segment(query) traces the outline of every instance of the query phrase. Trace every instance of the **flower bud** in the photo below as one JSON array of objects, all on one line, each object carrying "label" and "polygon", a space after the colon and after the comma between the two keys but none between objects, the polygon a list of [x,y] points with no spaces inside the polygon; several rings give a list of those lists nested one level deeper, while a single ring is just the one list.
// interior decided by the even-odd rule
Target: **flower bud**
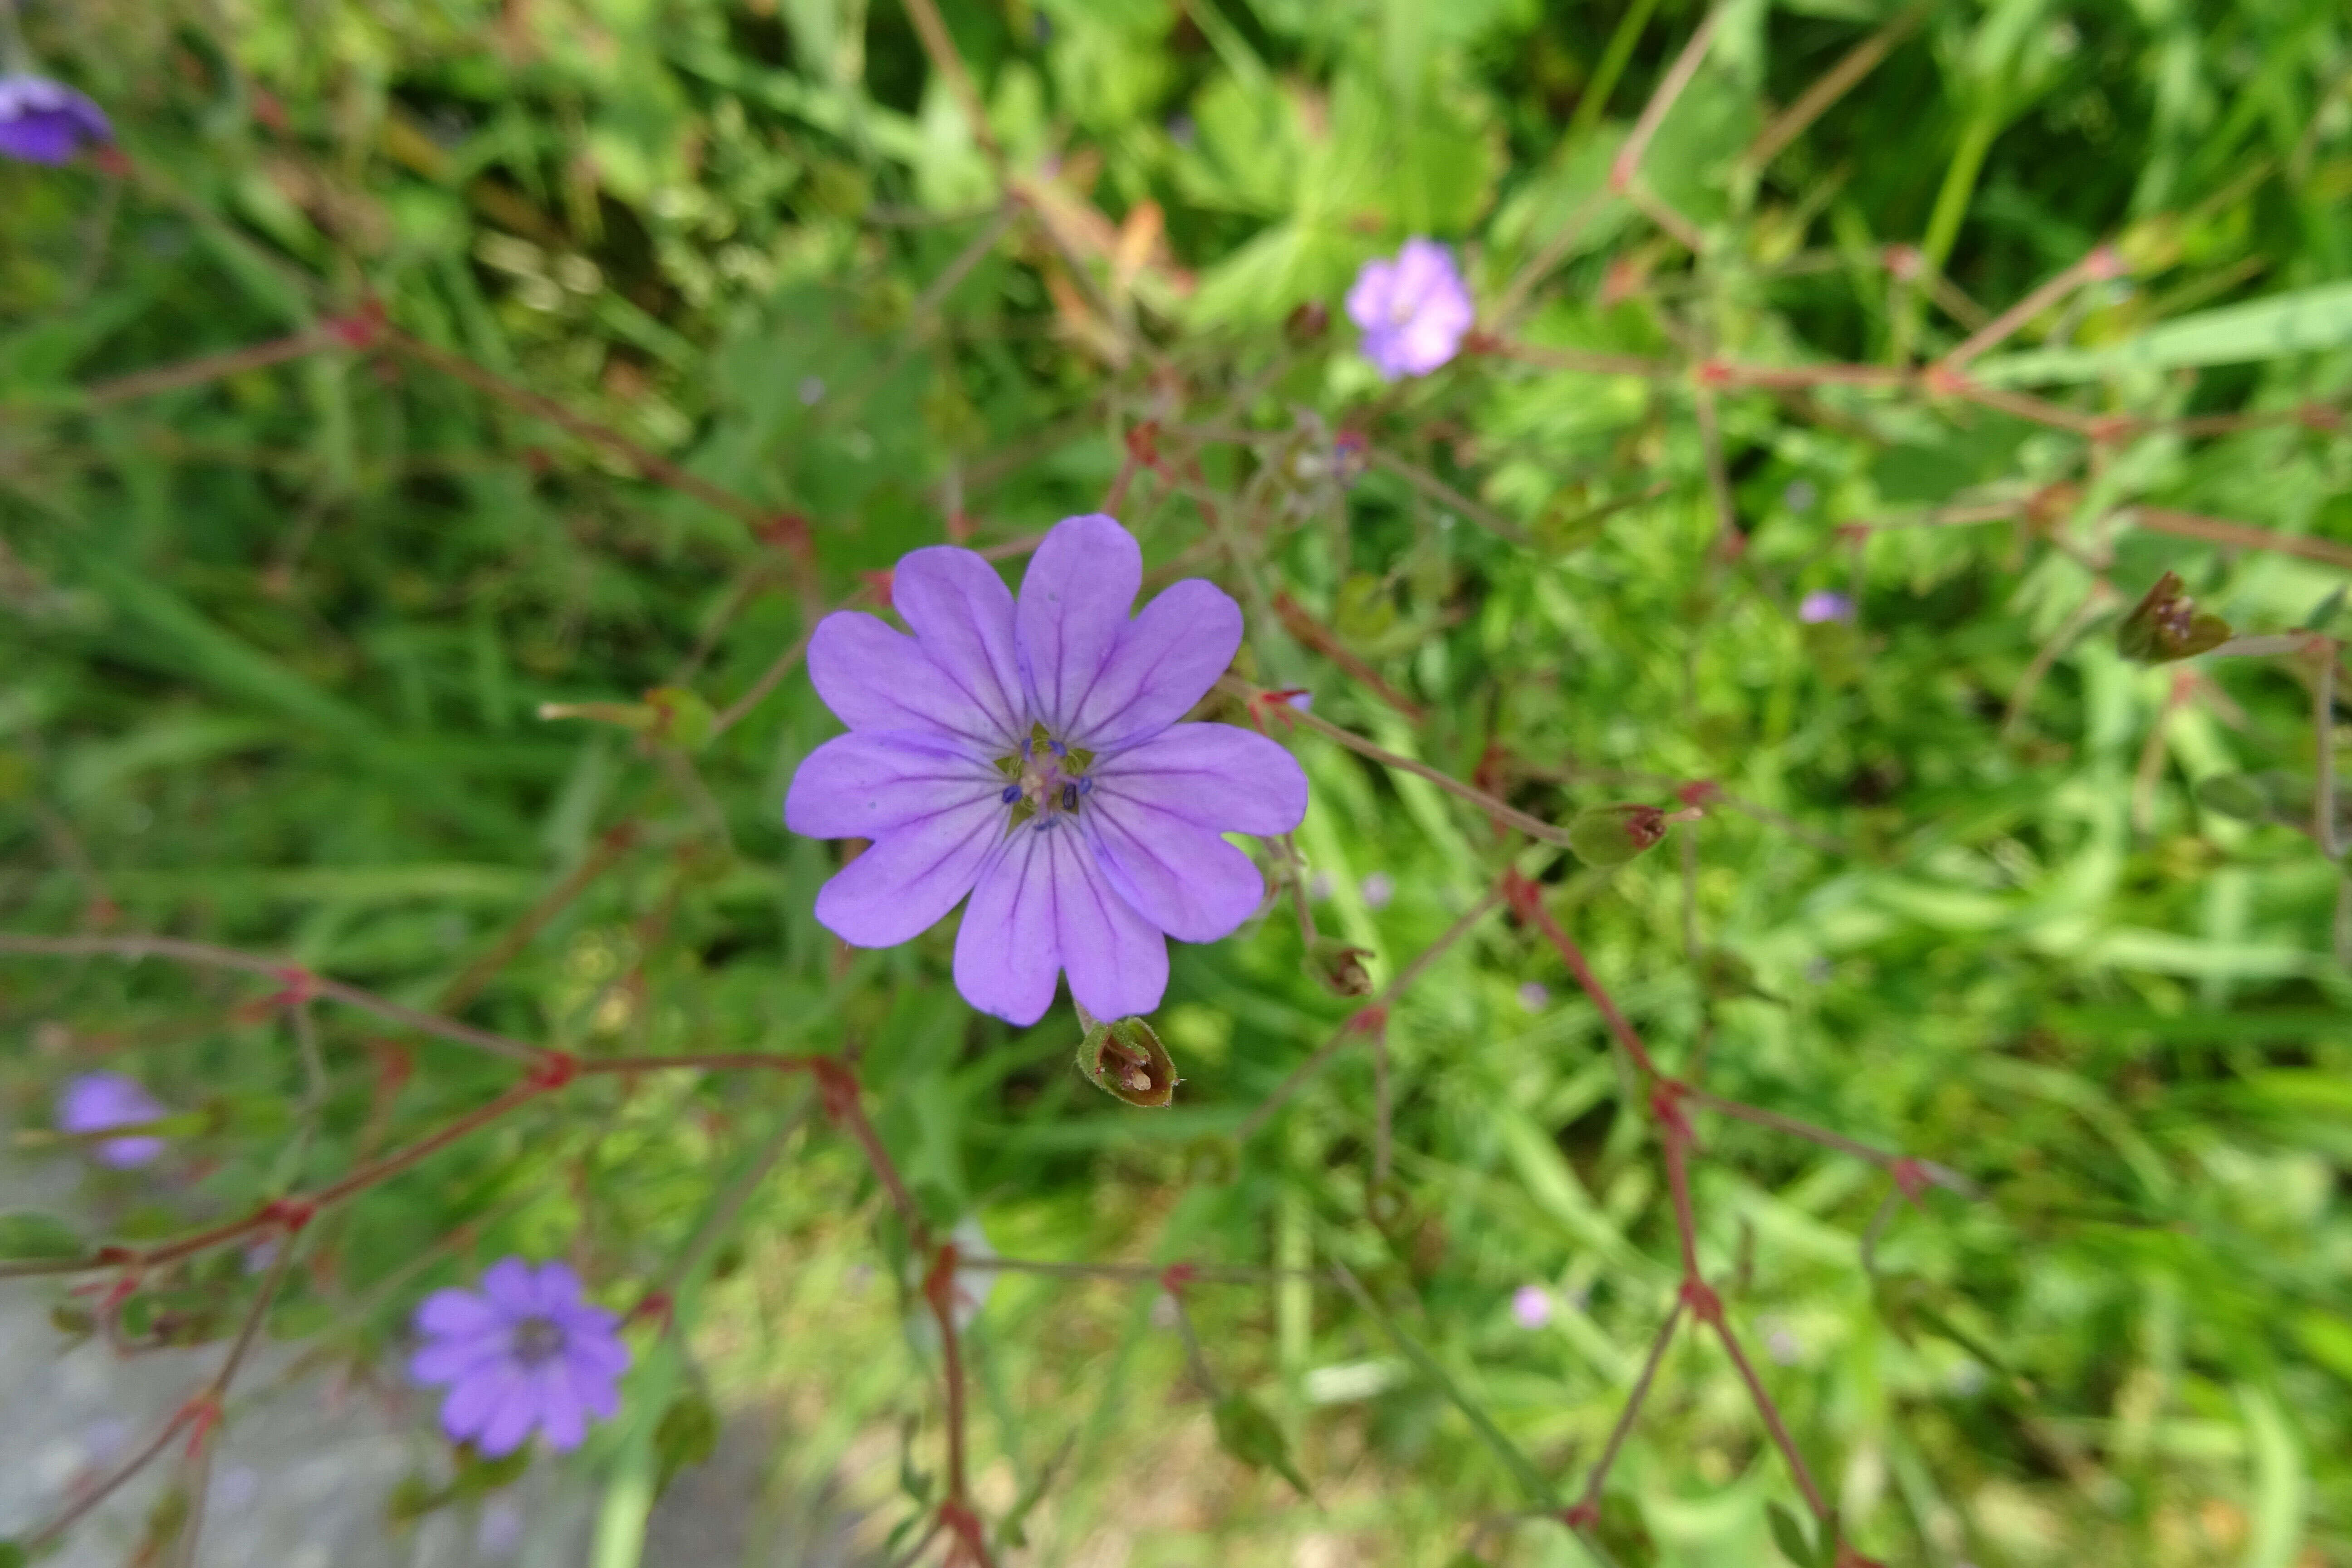
[{"label": "flower bud", "polygon": [[1334,996],[1353,997],[1370,994],[1374,987],[1363,961],[1372,955],[1370,950],[1348,945],[1339,939],[1326,936],[1318,938],[1309,945],[1303,966],[1306,972]]},{"label": "flower bud", "polygon": [[647,690],[644,699],[656,716],[650,733],[654,739],[689,752],[698,750],[709,738],[717,717],[707,700],[689,688],[667,686]]},{"label": "flower bud", "polygon": [[1163,1109],[1171,1104],[1178,1079],[1172,1061],[1156,1032],[1141,1017],[1128,1017],[1107,1023],[1097,1022],[1086,1030],[1076,1060],[1080,1072],[1097,1087],[1130,1106]]},{"label": "flower bud", "polygon": [[1665,836],[1664,814],[1655,806],[1629,803],[1593,807],[1579,812],[1568,827],[1569,847],[1584,862],[1597,868],[1608,868],[1623,865],[1657,844]]},{"label": "flower bud", "polygon": [[2116,646],[2125,658],[2147,664],[2172,662],[2208,651],[2231,638],[2231,626],[2216,616],[2196,612],[2194,601],[2183,593],[2179,577],[2168,570],[2117,628]]}]

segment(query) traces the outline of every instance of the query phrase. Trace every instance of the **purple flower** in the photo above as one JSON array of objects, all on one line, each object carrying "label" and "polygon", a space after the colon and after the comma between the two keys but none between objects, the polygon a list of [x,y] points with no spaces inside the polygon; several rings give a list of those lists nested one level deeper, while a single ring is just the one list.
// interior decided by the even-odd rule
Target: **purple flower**
[{"label": "purple flower", "polygon": [[807,836],[875,840],[818,892],[816,918],[849,943],[879,948],[912,939],[971,894],[954,947],[956,987],[973,1006],[1022,1026],[1044,1016],[1065,968],[1076,1000],[1103,1019],[1144,1013],[1160,1004],[1168,973],[1164,936],[1201,942],[1226,936],[1257,910],[1265,885],[1256,865],[1221,833],[1281,834],[1301,822],[1307,795],[1304,772],[1283,747],[1252,731],[1221,724],[1176,722],[1223,675],[1243,636],[1239,606],[1207,581],[1179,581],[1129,618],[1143,568],[1139,545],[1110,516],[1066,518],[1048,533],[1030,564],[1017,600],[981,556],[951,546],[924,548],[903,557],[893,573],[893,605],[915,632],[905,637],[868,614],[835,612],[815,628],[806,657],[813,685],[850,731],[818,747],[797,768],[784,804],[787,826]]},{"label": "purple flower", "polygon": [[610,1418],[619,1407],[616,1381],[631,1362],[614,1314],[583,1300],[578,1276],[561,1260],[533,1267],[510,1256],[486,1270],[478,1291],[446,1288],[426,1298],[414,1320],[425,1342],[411,1360],[410,1373],[421,1383],[451,1385],[441,1412],[441,1426],[453,1441],[472,1440],[484,1457],[498,1458],[515,1451],[536,1426],[556,1450],[571,1450],[583,1439],[589,1417]]},{"label": "purple flower", "polygon": [[1374,911],[1384,910],[1392,900],[1395,892],[1394,879],[1385,872],[1374,871],[1363,878],[1360,885],[1360,893],[1367,908]]},{"label": "purple flower", "polygon": [[1395,259],[1365,262],[1346,299],[1348,313],[1363,331],[1363,352],[1386,380],[1428,374],[1454,358],[1475,315],[1470,295],[1446,247],[1425,238],[1409,238]]},{"label": "purple flower", "polygon": [[1854,606],[1851,598],[1843,594],[1828,590],[1816,590],[1807,594],[1801,603],[1798,613],[1799,619],[1805,624],[1815,624],[1831,621],[1851,621],[1854,615]]},{"label": "purple flower", "polygon": [[1514,1319],[1522,1328],[1532,1331],[1544,1328],[1551,1320],[1555,1307],[1550,1294],[1542,1286],[1527,1284],[1517,1289],[1512,1296],[1511,1309]]},{"label": "purple flower", "polygon": [[[166,1117],[167,1111],[138,1081],[119,1073],[104,1072],[78,1076],[68,1082],[58,1104],[56,1125],[59,1132],[80,1134],[153,1122]],[[95,1144],[94,1158],[107,1166],[126,1169],[152,1163],[164,1152],[165,1142],[161,1137],[143,1135],[104,1140]]]},{"label": "purple flower", "polygon": [[0,75],[0,155],[25,162],[52,165],[65,163],[86,143],[111,142],[111,126],[102,110],[89,98],[58,82],[30,75]]},{"label": "purple flower", "polygon": [[1549,989],[1540,982],[1531,980],[1524,983],[1517,988],[1517,998],[1524,1010],[1532,1013],[1540,1012],[1550,1004]]}]

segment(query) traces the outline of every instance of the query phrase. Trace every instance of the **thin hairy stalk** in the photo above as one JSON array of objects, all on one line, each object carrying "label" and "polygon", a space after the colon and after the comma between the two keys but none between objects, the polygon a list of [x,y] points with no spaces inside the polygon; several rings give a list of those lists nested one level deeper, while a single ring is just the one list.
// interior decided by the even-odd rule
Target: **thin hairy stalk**
[{"label": "thin hairy stalk", "polygon": [[1954,374],[1983,353],[1995,347],[2084,282],[2110,279],[2123,274],[2123,262],[2113,247],[2103,244],[2095,247],[2072,265],[2048,279],[1994,317],[1940,359],[1938,368]]},{"label": "thin hairy stalk", "polygon": [[1585,1527],[1597,1521],[1599,1502],[1608,1477],[1644,1404],[1681,1321],[1685,1305],[1678,1297],[1664,1318],[1601,1455],[1590,1472],[1578,1506],[1570,1514],[1583,1516],[1574,1521]]},{"label": "thin hairy stalk", "polygon": [[47,938],[0,934],[0,954],[58,956],[107,956],[133,960],[157,956],[201,967],[231,969],[278,980],[288,987],[286,1001],[303,995],[333,999],[412,1030],[520,1061],[532,1061],[541,1055],[538,1048],[509,1037],[410,1008],[369,992],[255,954],[184,939],[149,936]]},{"label": "thin hairy stalk", "polygon": [[1427,719],[1427,710],[1392,687],[1366,662],[1348,648],[1332,629],[1325,626],[1285,590],[1276,592],[1273,606],[1285,627],[1296,639],[1339,667],[1351,679],[1415,725]]},{"label": "thin hairy stalk", "polygon": [[1762,1126],[1859,1158],[1886,1170],[1911,1169],[1934,1184],[1972,1198],[1982,1196],[1981,1189],[1963,1175],[1942,1165],[1891,1153],[1799,1119],[1738,1101],[1727,1100],[1698,1089],[1685,1088],[1683,1096],[1701,1107]]},{"label": "thin hairy stalk", "polygon": [[1534,548],[1535,541],[1523,528],[1475,500],[1465,495],[1423,468],[1376,446],[1366,451],[1372,466],[1399,478],[1430,500],[1461,513],[1465,519],[1522,548]]},{"label": "thin hairy stalk", "polygon": [[1744,1381],[1775,1445],[1789,1466],[1812,1514],[1826,1526],[1832,1524],[1834,1519],[1810,1469],[1796,1446],[1775,1403],[1763,1385],[1728,1322],[1718,1314],[1710,1322]]},{"label": "thin hairy stalk", "polygon": [[2313,704],[2315,754],[2315,784],[2312,834],[2324,857],[2334,862],[2340,849],[2336,828],[2335,700],[2337,644],[2335,638],[2322,637],[2312,639],[2316,666],[2313,689]]},{"label": "thin hairy stalk", "polygon": [[[1566,831],[1520,811],[1480,790],[1418,761],[1391,752],[1308,712],[1278,704],[1278,713],[1285,721],[1307,728],[1381,764],[1420,777],[1468,802],[1497,822],[1516,829],[1542,843],[1566,848],[1569,842]],[[1255,705],[1269,694],[1229,675],[1220,679],[1217,690]]]},{"label": "thin hairy stalk", "polygon": [[1709,10],[1660,82],[1613,161],[1609,174],[1610,186],[1622,194],[1628,188],[1656,132],[1701,65],[1721,16],[1720,6]]},{"label": "thin hairy stalk", "polygon": [[380,341],[398,353],[461,382],[524,414],[548,421],[570,434],[629,463],[646,479],[699,501],[755,529],[776,522],[776,510],[761,505],[691,473],[608,427],[580,415],[557,401],[518,385],[464,357],[438,348],[391,327],[378,328]]},{"label": "thin hairy stalk", "polygon": [[91,384],[83,390],[82,402],[86,407],[97,408],[206,384],[236,374],[302,358],[337,347],[343,340],[330,330],[314,330],[117,377]]},{"label": "thin hairy stalk", "polygon": [[1507,894],[1516,912],[1536,924],[1561,958],[1589,998],[1594,1003],[1615,1039],[1637,1070],[1653,1080],[1664,1078],[1634,1029],[1594,974],[1582,952],[1546,906],[1535,883],[1512,874],[1515,879]]},{"label": "thin hairy stalk", "polygon": [[1864,39],[1769,122],[1739,157],[1739,166],[1751,174],[1762,172],[1774,157],[1871,71],[1919,26],[1928,12],[1925,5],[1915,5]]},{"label": "thin hairy stalk", "polygon": [[2037,651],[2011,694],[1999,732],[2004,742],[2014,737],[2033,696],[2054,663],[2109,605],[2114,595],[2103,579],[2095,583],[2083,603]]},{"label": "thin hairy stalk", "polygon": [[636,842],[638,828],[626,821],[604,833],[583,861],[503,933],[497,942],[446,986],[437,1000],[441,1012],[453,1014],[463,1009],[555,918],[600,877],[625,858]]},{"label": "thin hairy stalk", "polygon": [[1354,1037],[1381,1025],[1388,1008],[1424,970],[1503,901],[1503,893],[1497,889],[1489,890],[1423,952],[1415,956],[1371,1001],[1342,1022],[1325,1044],[1290,1073],[1276,1089],[1245,1118],[1234,1133],[1236,1142],[1244,1143]]},{"label": "thin hairy stalk", "polygon": [[2230,547],[2273,551],[2352,571],[2352,545],[2309,536],[2283,534],[2237,521],[2161,508],[2136,504],[2122,511],[2123,521],[2152,531]]}]

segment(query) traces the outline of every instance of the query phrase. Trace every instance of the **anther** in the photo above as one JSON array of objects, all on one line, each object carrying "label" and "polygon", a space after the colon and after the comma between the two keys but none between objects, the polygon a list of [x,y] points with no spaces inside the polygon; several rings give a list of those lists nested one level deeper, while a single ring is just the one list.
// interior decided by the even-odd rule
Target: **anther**
[{"label": "anther", "polygon": [[1021,797],[1022,792],[1021,786],[1017,784],[1008,784],[1002,793],[1001,799],[1005,805],[1014,803]]},{"label": "anther", "polygon": [[1064,784],[1061,792],[1061,804],[1064,810],[1075,810],[1077,805],[1079,791],[1076,782]]}]

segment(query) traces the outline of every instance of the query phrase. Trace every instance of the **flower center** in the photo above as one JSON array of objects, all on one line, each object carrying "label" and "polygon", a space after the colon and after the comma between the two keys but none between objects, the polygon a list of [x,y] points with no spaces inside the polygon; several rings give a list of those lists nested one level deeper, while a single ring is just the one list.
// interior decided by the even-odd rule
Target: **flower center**
[{"label": "flower center", "polygon": [[1094,784],[1087,771],[1095,758],[1090,751],[1068,747],[1050,734],[1042,723],[1035,723],[1018,752],[997,760],[996,767],[1008,780],[1001,797],[1009,807],[1008,832],[1026,822],[1042,832],[1067,817],[1074,818]]},{"label": "flower center", "polygon": [[527,1367],[536,1367],[556,1358],[563,1349],[565,1337],[561,1327],[551,1319],[541,1316],[531,1316],[523,1319],[516,1324],[512,1331],[511,1348],[515,1358]]}]

